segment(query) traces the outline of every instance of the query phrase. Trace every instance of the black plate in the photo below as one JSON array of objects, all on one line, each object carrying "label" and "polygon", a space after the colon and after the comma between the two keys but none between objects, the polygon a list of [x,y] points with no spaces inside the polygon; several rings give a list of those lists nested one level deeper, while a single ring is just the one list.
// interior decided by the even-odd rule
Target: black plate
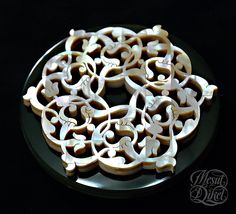
[{"label": "black plate", "polygon": [[[85,193],[103,197],[111,197],[115,198],[122,197],[131,197],[141,195],[162,189],[171,183],[185,171],[191,167],[195,161],[200,160],[200,158],[212,140],[212,138],[216,129],[219,112],[219,97],[216,96],[212,105],[207,110],[201,112],[201,118],[198,130],[193,139],[178,152],[177,157],[177,166],[174,174],[164,173],[165,174],[148,173],[143,171],[134,175],[123,178],[112,176],[98,169],[86,175],[81,175],[77,178],[68,178],[61,163],[61,159],[59,155],[52,151],[48,146],[42,134],[40,119],[39,117],[35,116],[31,110],[23,105],[23,101],[20,107],[22,129],[27,143],[33,155],[46,172],[56,179],[58,181],[71,188]],[[172,43],[181,48],[188,54],[192,62],[193,74],[197,74],[206,79],[210,83],[214,84],[215,80],[208,66],[199,54],[181,40],[173,36],[169,36]],[[26,81],[22,93],[22,97],[26,92],[28,87],[35,85],[41,78],[41,72],[43,67],[47,60],[64,49],[65,40],[63,40],[46,52],[33,68]],[[124,101],[126,100],[125,94],[110,90],[109,98],[111,103],[117,101],[117,96]],[[146,27],[121,25],[138,32]],[[116,99],[112,101],[112,93],[114,93]]]}]

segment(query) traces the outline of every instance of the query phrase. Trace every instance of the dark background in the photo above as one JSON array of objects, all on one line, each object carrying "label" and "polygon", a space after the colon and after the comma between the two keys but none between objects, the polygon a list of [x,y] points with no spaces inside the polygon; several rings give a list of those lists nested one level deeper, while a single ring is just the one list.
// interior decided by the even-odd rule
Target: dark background
[{"label": "dark background", "polygon": [[[184,3],[179,1],[145,1],[141,4],[133,2],[112,1],[108,2],[102,1],[96,2],[87,0],[82,3],[78,1],[50,2],[35,1],[30,2],[24,1],[1,1],[0,5],[1,15],[0,23],[1,29],[1,72],[0,76],[1,114],[0,124],[1,128],[1,155],[3,159],[1,163],[2,190],[3,198],[0,205],[7,205],[8,213],[31,213],[51,211],[73,211],[82,212],[81,208],[87,208],[89,212],[106,210],[124,212],[127,206],[133,213],[143,208],[147,212],[157,212],[164,207],[168,209],[173,208],[183,210],[202,208],[215,209],[226,209],[231,207],[234,194],[232,190],[234,181],[232,173],[235,169],[232,145],[235,143],[233,118],[235,109],[234,105],[235,97],[234,93],[235,81],[235,31],[235,7],[232,1],[209,1],[209,0]],[[188,174],[164,191],[156,193],[150,196],[133,199],[121,200],[101,199],[76,192],[55,181],[42,170],[31,154],[25,142],[20,128],[19,115],[19,107],[21,100],[21,92],[25,81],[32,67],[45,51],[67,36],[70,29],[86,29],[97,26],[106,26],[119,23],[124,24],[137,24],[149,27],[160,24],[170,33],[180,38],[196,50],[204,58],[211,68],[216,78],[216,84],[219,88],[219,96],[221,100],[219,127],[213,145],[204,160],[195,165],[190,173],[198,169],[218,169],[223,171],[227,174],[229,181],[227,188],[229,192],[229,197],[226,203],[212,208],[191,202],[189,198],[190,183]],[[113,205],[109,209],[108,204]]]}]

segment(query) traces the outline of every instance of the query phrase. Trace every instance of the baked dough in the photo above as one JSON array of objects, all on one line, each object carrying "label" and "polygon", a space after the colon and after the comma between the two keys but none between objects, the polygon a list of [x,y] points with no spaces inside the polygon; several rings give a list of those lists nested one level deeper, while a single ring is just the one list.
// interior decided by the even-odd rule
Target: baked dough
[{"label": "baked dough", "polygon": [[[174,172],[176,161],[175,157],[177,153],[178,144],[189,138],[199,124],[200,116],[200,107],[205,100],[211,100],[217,87],[209,84],[204,78],[193,74],[190,60],[187,54],[181,49],[173,45],[168,38],[168,32],[162,29],[159,24],[151,29],[145,29],[137,33],[129,29],[121,27],[108,27],[95,32],[87,32],[83,30],[71,31],[65,43],[65,51],[57,54],[47,61],[42,71],[42,77],[36,86],[31,86],[23,97],[24,104],[31,107],[34,113],[41,117],[42,130],[46,141],[53,150],[60,152],[64,167],[68,176],[81,172],[86,172],[98,166],[107,172],[117,175],[130,175],[142,169],[154,170],[158,172],[169,171]],[[107,91],[121,86],[131,94],[129,104],[122,104],[110,107],[104,97]]]}]

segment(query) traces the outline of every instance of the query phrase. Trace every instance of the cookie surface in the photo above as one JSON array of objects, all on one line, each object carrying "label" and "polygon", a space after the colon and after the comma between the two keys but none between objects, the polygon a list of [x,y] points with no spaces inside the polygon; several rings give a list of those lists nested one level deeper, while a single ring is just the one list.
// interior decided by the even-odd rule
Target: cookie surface
[{"label": "cookie surface", "polygon": [[[161,172],[169,170],[173,172],[176,165],[176,155],[179,142],[189,138],[196,128],[200,119],[200,107],[204,101],[212,99],[213,94],[217,87],[213,85],[209,85],[207,81],[201,77],[192,74],[191,63],[189,58],[185,52],[171,43],[168,38],[168,33],[159,26],[154,26],[153,29],[146,29],[136,33],[126,28],[116,27],[108,27],[95,32],[76,31],[72,30],[65,44],[65,51],[57,54],[46,63],[42,72],[42,77],[37,86],[30,87],[23,98],[25,106],[31,106],[34,113],[41,117],[43,134],[49,146],[56,151],[60,152],[67,174],[72,176],[76,171],[85,172],[99,166],[107,172],[118,175],[127,175],[132,174],[142,169],[154,170]],[[107,91],[122,87],[130,94],[130,103],[111,106],[104,97]]]}]

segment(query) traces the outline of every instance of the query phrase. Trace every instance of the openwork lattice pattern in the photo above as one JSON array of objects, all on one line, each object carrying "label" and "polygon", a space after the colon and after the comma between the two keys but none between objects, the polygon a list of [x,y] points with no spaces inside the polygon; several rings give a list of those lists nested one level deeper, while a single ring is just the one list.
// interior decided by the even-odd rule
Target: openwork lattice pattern
[{"label": "openwork lattice pattern", "polygon": [[[158,25],[150,29],[146,29],[136,33],[129,29],[120,27],[108,27],[95,32],[85,32],[84,30],[70,31],[70,35],[65,42],[65,51],[57,54],[47,61],[42,71],[42,77],[36,86],[29,87],[27,93],[23,96],[24,104],[31,107],[34,113],[41,117],[42,131],[47,143],[51,148],[60,153],[66,171],[69,176],[75,173],[86,172],[96,167],[101,167],[104,171],[117,175],[127,175],[132,174],[142,169],[154,170],[158,172],[169,171],[174,172],[176,161],[175,157],[178,149],[178,144],[190,137],[198,125],[200,118],[200,106],[207,100],[211,100],[217,87],[209,84],[204,78],[192,74],[191,62],[187,54],[178,47],[174,46],[168,38],[168,33]],[[110,105],[105,98],[106,93],[114,88],[122,88],[130,94],[129,103],[123,103],[119,105]]]}]

